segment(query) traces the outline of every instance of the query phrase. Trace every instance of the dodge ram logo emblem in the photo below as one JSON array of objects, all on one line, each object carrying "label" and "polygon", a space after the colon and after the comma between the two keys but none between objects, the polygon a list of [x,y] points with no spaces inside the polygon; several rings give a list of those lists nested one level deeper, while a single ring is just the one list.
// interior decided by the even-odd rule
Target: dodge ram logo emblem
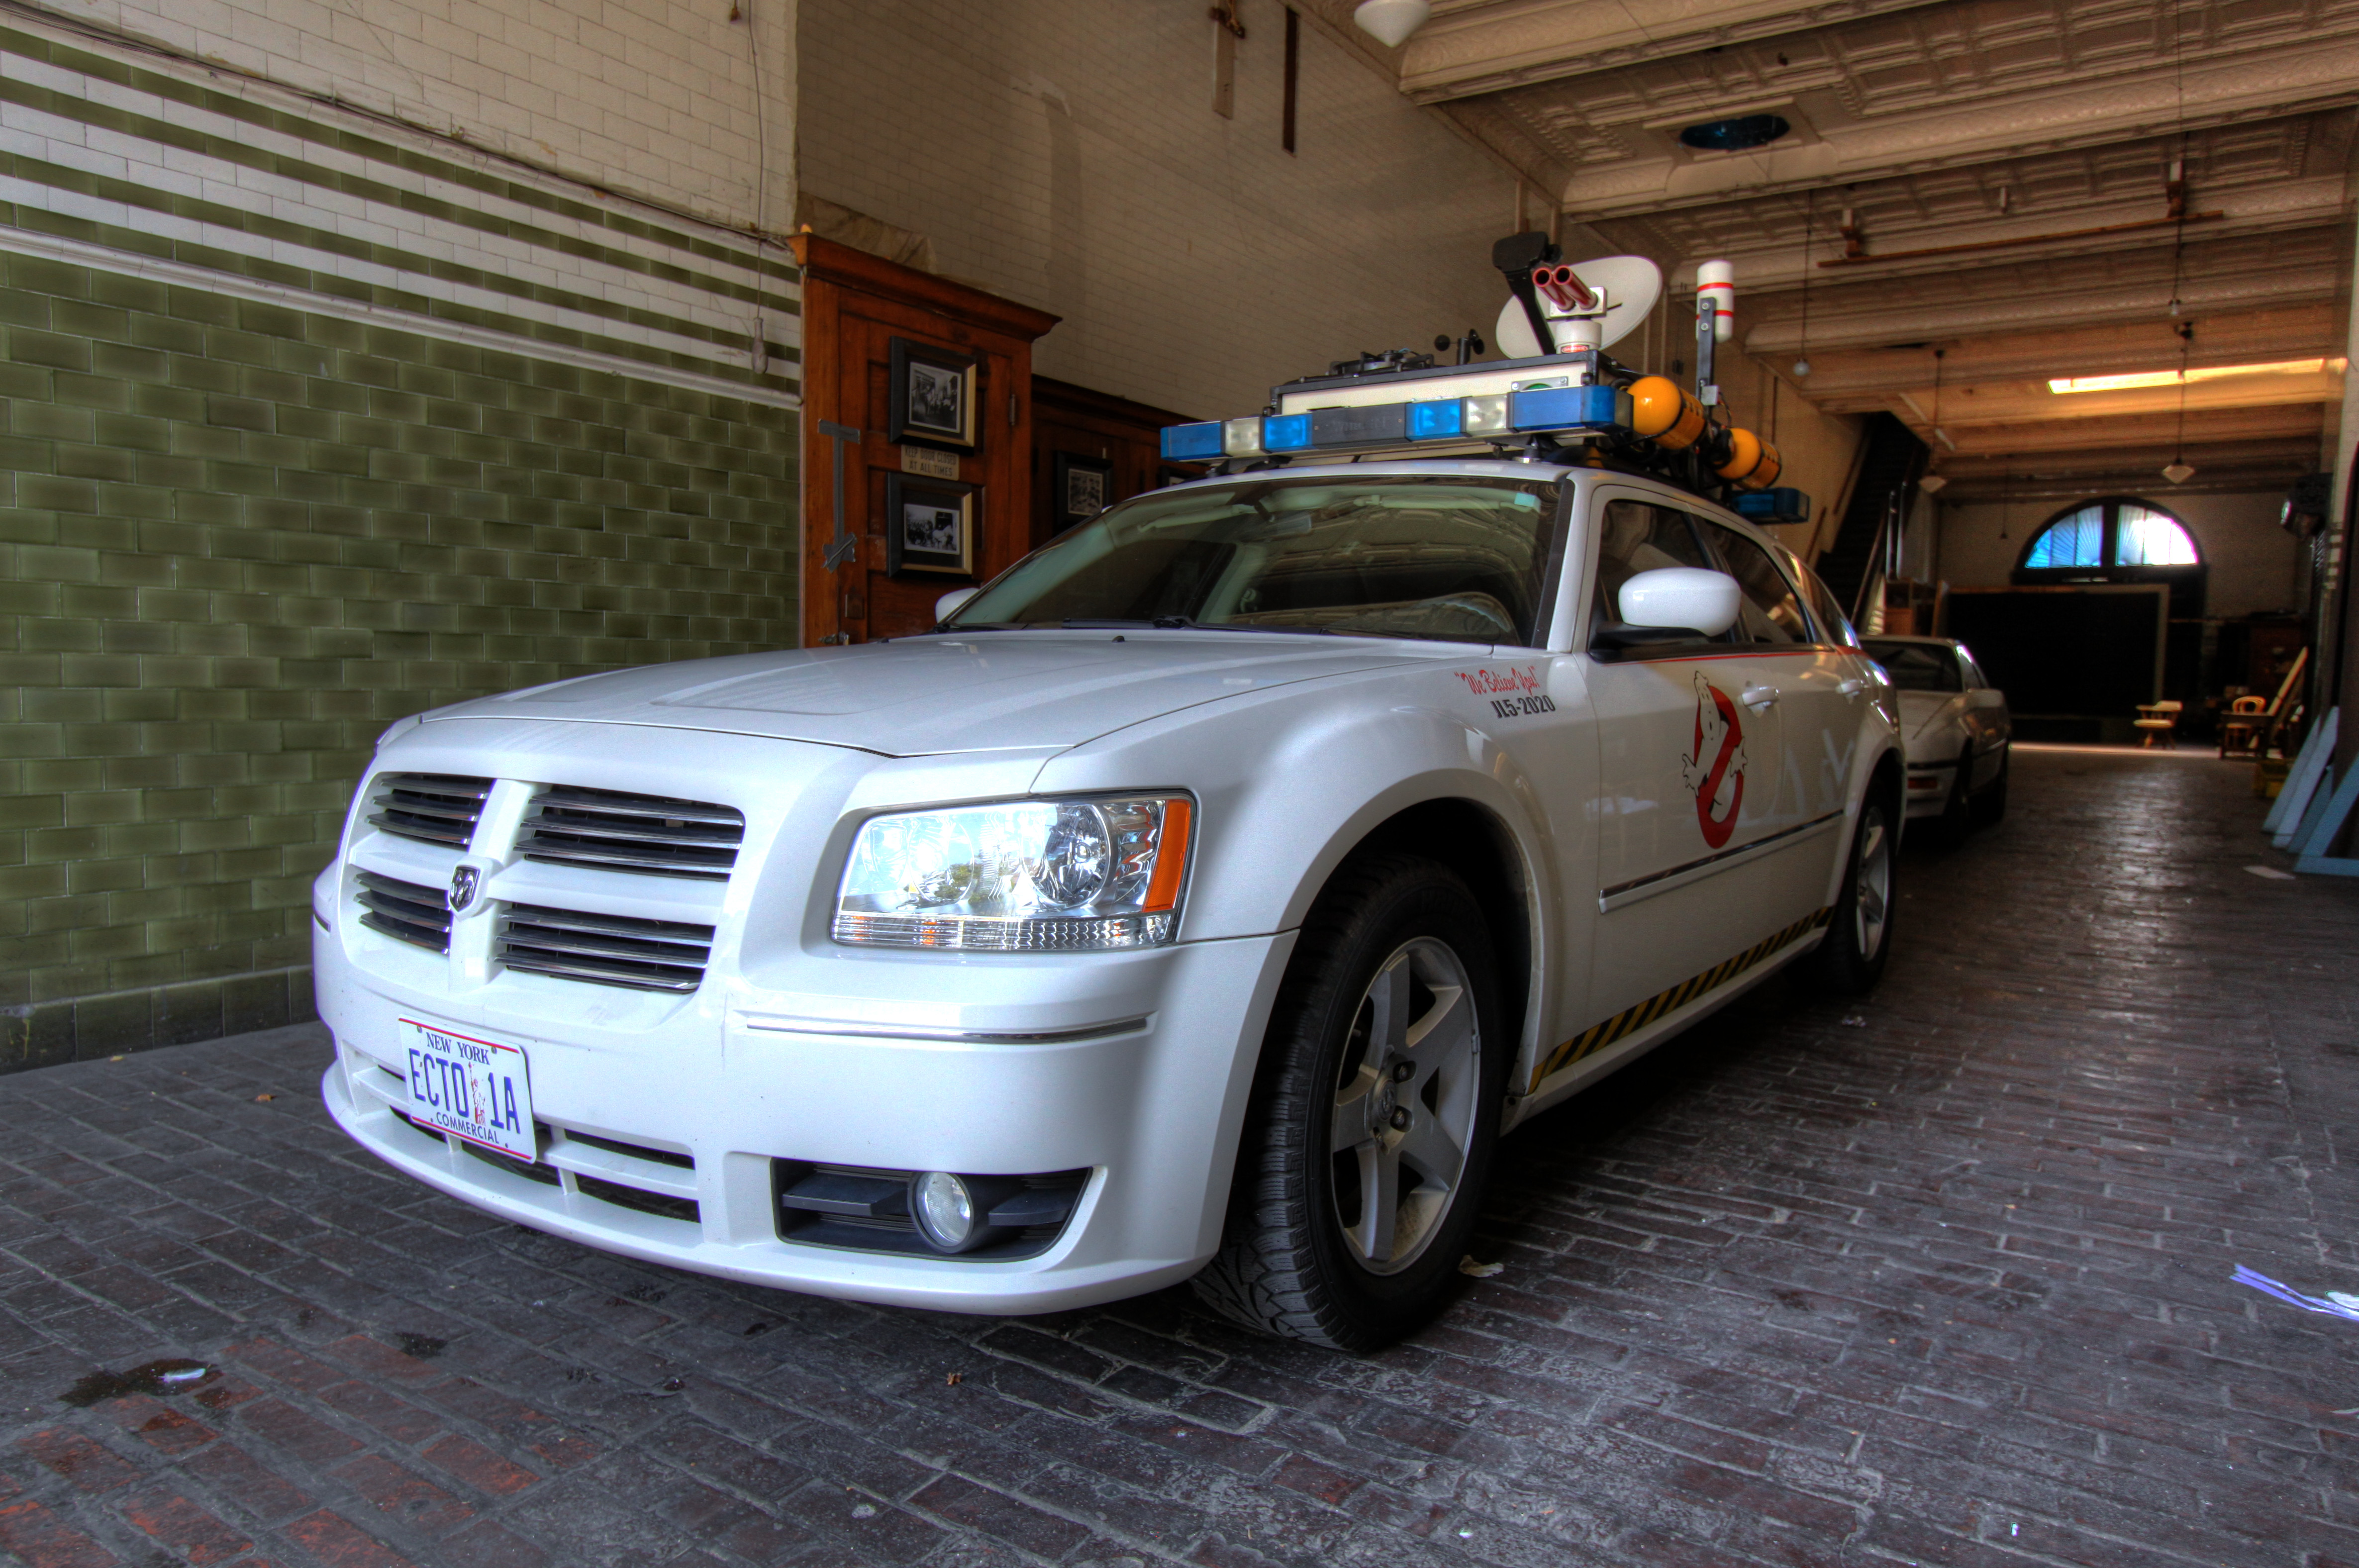
[{"label": "dodge ram logo emblem", "polygon": [[462,865],[454,869],[447,896],[448,907],[453,914],[463,913],[474,901],[480,884],[480,872],[473,866]]}]

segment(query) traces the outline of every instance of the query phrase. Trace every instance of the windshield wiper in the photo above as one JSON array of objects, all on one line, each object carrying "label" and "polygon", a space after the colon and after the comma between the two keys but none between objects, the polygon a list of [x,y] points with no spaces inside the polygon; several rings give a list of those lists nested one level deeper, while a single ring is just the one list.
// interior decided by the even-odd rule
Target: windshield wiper
[{"label": "windshield wiper", "polygon": [[1116,619],[1067,618],[1060,623],[1063,629],[1180,629],[1247,633],[1272,633],[1294,635],[1336,635],[1330,628],[1320,626],[1227,623],[1205,623],[1185,615],[1169,615],[1145,619]]}]

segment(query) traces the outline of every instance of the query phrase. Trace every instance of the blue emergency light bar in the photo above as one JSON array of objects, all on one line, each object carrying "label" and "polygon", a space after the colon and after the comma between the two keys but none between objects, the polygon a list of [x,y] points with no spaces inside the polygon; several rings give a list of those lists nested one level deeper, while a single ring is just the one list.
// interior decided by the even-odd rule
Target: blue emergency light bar
[{"label": "blue emergency light bar", "polygon": [[1537,434],[1603,434],[1630,429],[1631,401],[1627,392],[1606,384],[1559,387],[1433,400],[1321,408],[1308,412],[1178,425],[1161,430],[1161,453],[1167,460],[1194,462],[1295,454],[1376,451],[1427,442],[1501,440]]},{"label": "blue emergency light bar", "polygon": [[1787,523],[1810,521],[1811,499],[1805,494],[1794,488],[1777,487],[1739,494],[1734,500],[1734,509],[1742,517],[1755,523]]}]

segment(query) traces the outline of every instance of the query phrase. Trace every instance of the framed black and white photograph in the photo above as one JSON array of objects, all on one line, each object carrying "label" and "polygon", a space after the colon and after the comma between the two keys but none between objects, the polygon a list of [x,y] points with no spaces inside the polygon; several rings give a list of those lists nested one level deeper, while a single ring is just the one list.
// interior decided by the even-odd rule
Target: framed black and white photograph
[{"label": "framed black and white photograph", "polygon": [[889,441],[972,452],[976,445],[977,358],[897,337],[891,340],[891,386]]},{"label": "framed black and white photograph", "polygon": [[1110,460],[1062,452],[1055,452],[1051,496],[1056,528],[1060,532],[1093,518],[1112,504],[1114,466]]},{"label": "framed black and white photograph", "polygon": [[975,533],[978,523],[979,487],[971,484],[927,479],[889,472],[886,476],[886,566],[890,575],[973,578]]}]

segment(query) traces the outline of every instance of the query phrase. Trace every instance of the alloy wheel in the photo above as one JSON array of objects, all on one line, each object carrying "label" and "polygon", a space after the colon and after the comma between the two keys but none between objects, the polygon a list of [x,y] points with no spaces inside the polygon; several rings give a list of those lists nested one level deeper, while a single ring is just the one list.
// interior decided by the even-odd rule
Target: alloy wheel
[{"label": "alloy wheel", "polygon": [[1354,1261],[1373,1274],[1393,1274],[1413,1264],[1438,1234],[1462,1186],[1478,1109],[1482,1051],[1473,990],[1457,953],[1440,941],[1421,937],[1402,944],[1378,967],[1356,1009],[1338,1075],[1331,1117],[1331,1200],[1339,1229]]},{"label": "alloy wheel", "polygon": [[1854,912],[1858,952],[1862,958],[1872,958],[1880,951],[1888,920],[1888,908],[1892,887],[1891,844],[1881,811],[1872,811],[1863,824],[1860,834]]}]

